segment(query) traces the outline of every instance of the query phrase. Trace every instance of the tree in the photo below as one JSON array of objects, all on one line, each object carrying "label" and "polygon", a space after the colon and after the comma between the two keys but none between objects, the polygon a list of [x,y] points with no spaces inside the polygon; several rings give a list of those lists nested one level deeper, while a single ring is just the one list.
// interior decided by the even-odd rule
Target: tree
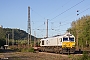
[{"label": "tree", "polygon": [[0,27],[0,47],[4,45],[5,43],[5,34],[3,28]]},{"label": "tree", "polygon": [[72,22],[71,26],[72,27],[67,30],[70,31],[76,38],[77,40],[78,38],[79,46],[87,47],[85,46],[88,44],[90,44],[90,16],[89,15],[85,15],[87,16],[84,16],[75,21]]}]

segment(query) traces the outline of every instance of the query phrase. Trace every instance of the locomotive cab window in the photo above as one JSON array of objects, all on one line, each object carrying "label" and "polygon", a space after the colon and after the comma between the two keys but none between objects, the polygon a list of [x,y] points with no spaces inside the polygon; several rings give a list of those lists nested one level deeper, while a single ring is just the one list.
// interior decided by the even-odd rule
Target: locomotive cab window
[{"label": "locomotive cab window", "polygon": [[67,37],[63,37],[63,41],[68,41],[68,38]]},{"label": "locomotive cab window", "polygon": [[61,41],[59,42],[62,42],[62,38],[58,39]]},{"label": "locomotive cab window", "polygon": [[42,45],[44,45],[44,41],[42,41]]},{"label": "locomotive cab window", "polygon": [[69,41],[74,41],[74,38],[71,38],[70,36]]}]

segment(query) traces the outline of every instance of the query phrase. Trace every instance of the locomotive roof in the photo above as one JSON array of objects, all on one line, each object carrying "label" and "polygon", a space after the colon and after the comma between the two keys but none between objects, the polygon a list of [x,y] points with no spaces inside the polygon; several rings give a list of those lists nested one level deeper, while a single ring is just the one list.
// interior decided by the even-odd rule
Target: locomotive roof
[{"label": "locomotive roof", "polygon": [[63,36],[72,36],[74,35],[70,34],[70,32],[66,32],[66,33],[61,35],[57,35],[50,37],[44,37],[44,39],[56,37]]}]

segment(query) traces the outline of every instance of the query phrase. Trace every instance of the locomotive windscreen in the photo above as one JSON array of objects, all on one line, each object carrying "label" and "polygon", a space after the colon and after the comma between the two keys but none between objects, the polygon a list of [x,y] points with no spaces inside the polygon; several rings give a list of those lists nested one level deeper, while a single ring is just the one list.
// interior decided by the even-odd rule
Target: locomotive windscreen
[{"label": "locomotive windscreen", "polygon": [[74,38],[69,38],[69,41],[74,41]]},{"label": "locomotive windscreen", "polygon": [[64,41],[68,41],[68,38],[64,37],[63,40]]}]

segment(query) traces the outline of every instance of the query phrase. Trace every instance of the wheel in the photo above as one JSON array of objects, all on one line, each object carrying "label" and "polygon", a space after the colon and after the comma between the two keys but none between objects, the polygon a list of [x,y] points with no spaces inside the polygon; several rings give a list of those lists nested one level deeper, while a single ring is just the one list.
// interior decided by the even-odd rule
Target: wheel
[{"label": "wheel", "polygon": [[70,53],[70,49],[68,49],[68,56]]},{"label": "wheel", "polygon": [[62,49],[62,55],[63,53],[63,47]]}]

